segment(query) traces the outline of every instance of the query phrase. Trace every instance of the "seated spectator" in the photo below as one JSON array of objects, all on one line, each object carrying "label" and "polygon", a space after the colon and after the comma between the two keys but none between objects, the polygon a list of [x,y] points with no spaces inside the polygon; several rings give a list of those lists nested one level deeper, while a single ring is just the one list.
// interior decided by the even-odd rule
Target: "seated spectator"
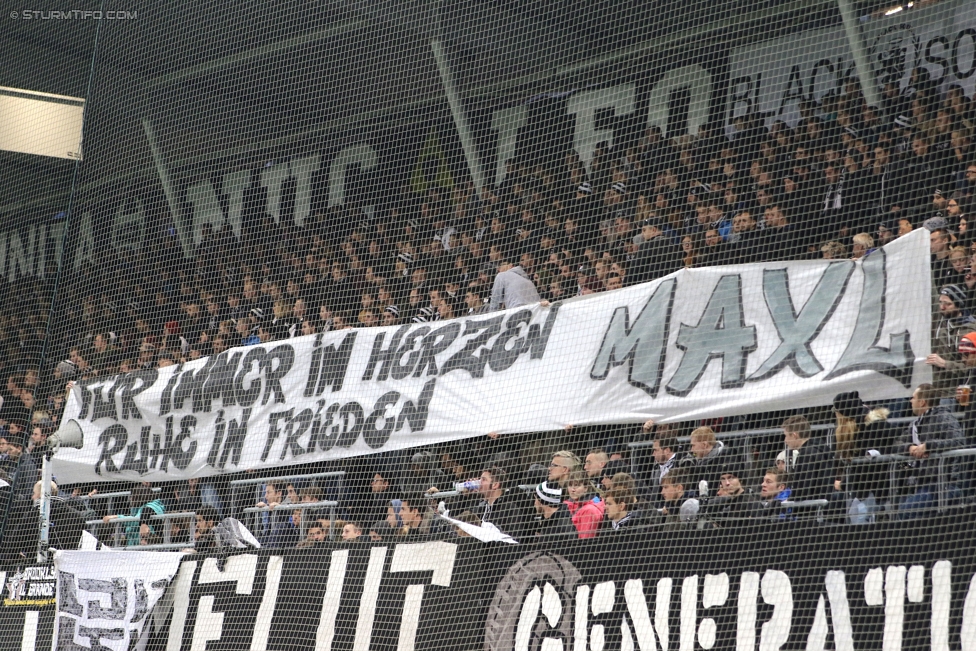
[{"label": "seated spectator", "polygon": [[573,472],[567,482],[566,488],[570,499],[565,502],[571,514],[573,523],[579,533],[579,539],[594,538],[604,517],[604,504],[586,473],[582,471]]},{"label": "seated spectator", "polygon": [[[341,539],[347,542],[351,542],[359,540],[363,533],[359,524],[355,522],[346,522],[341,530]],[[325,534],[323,531],[322,540],[325,540]]]},{"label": "seated spectator", "polygon": [[[152,515],[161,515],[166,511],[162,500],[158,498],[147,485],[137,485],[131,491],[129,496],[130,512],[124,515],[107,515],[103,517],[103,522],[108,523],[125,516],[142,518],[143,514]],[[141,532],[140,523],[135,521],[124,522],[124,529],[127,547],[139,545]]]},{"label": "seated spectator", "polygon": [[537,514],[533,523],[535,541],[544,544],[563,543],[571,537],[576,538],[578,533],[574,525],[569,511],[563,500],[563,490],[556,484],[548,482],[543,482],[536,487],[536,496],[534,506]]},{"label": "seated spectator", "polygon": [[482,498],[473,512],[480,517],[479,526],[485,522],[490,522],[498,529],[519,541],[526,536],[529,528],[531,503],[519,489],[506,489],[507,474],[498,467],[490,467],[481,472],[478,492]]},{"label": "seated spectator", "polygon": [[[915,418],[894,444],[893,453],[906,454],[914,459],[908,463],[906,484],[913,488],[913,493],[899,505],[899,518],[906,519],[918,516],[922,511],[934,507],[938,498],[938,461],[928,459],[929,455],[961,447],[965,442],[961,425],[948,407],[937,405],[937,389],[931,384],[920,384],[914,392],[910,401]],[[954,500],[957,496],[958,469],[955,459],[945,459],[946,492],[947,500]]]},{"label": "seated spectator", "polygon": [[714,431],[708,426],[695,429],[691,434],[690,453],[681,460],[680,467],[688,470],[688,490],[701,492],[703,497],[707,497],[708,492],[713,492],[718,489],[721,467],[725,460],[725,447],[723,442],[717,440]]},{"label": "seated spectator", "polygon": [[758,501],[753,494],[745,489],[741,483],[742,471],[737,465],[728,465],[722,469],[720,477],[720,487],[715,498],[711,499],[707,504],[705,511],[710,520],[732,524],[737,521],[756,517],[760,511]]},{"label": "seated spectator", "polygon": [[787,472],[791,478],[792,499],[799,500],[829,499],[834,489],[835,467],[833,455],[826,444],[813,440],[809,422],[803,416],[793,416],[783,422],[784,441],[789,453],[786,458]]},{"label": "seated spectator", "polygon": [[374,522],[369,531],[369,537],[372,542],[382,542],[385,540],[391,539],[394,535],[394,530],[385,519],[380,521]]},{"label": "seated spectator", "polygon": [[163,540],[154,523],[150,519],[152,515],[148,511],[143,513],[138,524],[138,546],[152,546],[162,544]]},{"label": "seated spectator", "polygon": [[308,528],[305,539],[301,541],[296,545],[296,549],[306,549],[314,546],[326,540],[327,534],[319,522],[314,522],[308,526]]},{"label": "seated spectator", "polygon": [[547,480],[550,484],[557,484],[562,490],[565,486],[571,473],[580,469],[582,465],[579,458],[572,452],[567,450],[561,450],[554,454],[549,465]]},{"label": "seated spectator", "polygon": [[637,502],[635,494],[626,488],[619,487],[609,490],[605,495],[605,512],[607,520],[602,528],[603,532],[620,530],[648,524],[645,516],[642,511],[637,508]]},{"label": "seated spectator", "polygon": [[390,528],[398,538],[412,540],[430,537],[431,533],[430,522],[425,522],[424,509],[424,501],[422,497],[416,496],[405,497],[391,500],[388,507],[386,521]]},{"label": "seated spectator", "polygon": [[218,520],[218,514],[214,508],[207,506],[202,506],[196,513],[195,517],[194,546],[195,551],[201,553],[212,553],[219,550],[220,544],[214,528]]},{"label": "seated spectator", "polygon": [[687,495],[685,485],[692,483],[692,474],[685,468],[678,468],[668,473],[661,481],[661,494],[663,499],[661,513],[663,523],[668,524],[690,523],[697,521],[700,508],[700,500]]},{"label": "seated spectator", "polygon": [[774,467],[767,470],[761,483],[759,504],[761,515],[768,517],[785,518],[786,514],[781,512],[780,506],[782,502],[790,500],[792,492],[788,486],[790,481],[788,474],[778,468]]},{"label": "seated spectator", "polygon": [[586,456],[584,461],[583,468],[587,476],[592,481],[597,481],[601,478],[603,470],[606,466],[610,459],[606,452],[600,448],[596,448],[591,450]]}]

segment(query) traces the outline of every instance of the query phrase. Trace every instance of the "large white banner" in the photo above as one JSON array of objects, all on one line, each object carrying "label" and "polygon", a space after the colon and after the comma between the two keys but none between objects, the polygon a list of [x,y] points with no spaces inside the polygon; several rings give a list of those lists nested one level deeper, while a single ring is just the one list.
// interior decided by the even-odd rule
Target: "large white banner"
[{"label": "large white banner", "polygon": [[61,431],[68,438],[73,431],[78,449],[62,447],[53,458],[54,472],[63,483],[117,480],[166,480],[347,457],[487,434],[555,430],[568,424],[635,423],[649,418],[668,422],[829,404],[835,393],[857,389],[868,400],[907,396],[913,386],[931,378],[924,360],[929,351],[931,291],[927,232],[919,230],[858,261],[805,261],[686,270],[644,285],[573,299],[544,308],[538,305],[445,322],[342,331],[235,349],[183,365],[79,382],[69,396]]},{"label": "large white banner", "polygon": [[[820,101],[825,94],[842,92],[846,80],[859,78],[844,28],[839,25],[749,44],[730,51],[729,69],[734,71],[729,87],[726,129],[731,135],[733,118],[746,114],[761,113],[767,126],[780,119],[793,127],[799,119],[799,103],[804,100]],[[868,21],[861,28],[876,86],[880,92],[886,82],[897,82],[901,88],[909,87],[912,68],[925,68],[943,91],[950,84],[960,84],[968,96],[972,96],[976,79],[976,15],[970,2],[943,3]]]},{"label": "large white banner", "polygon": [[118,552],[60,551],[56,553],[54,566],[57,573],[57,615],[51,651],[90,649],[107,649],[125,651],[145,649],[149,631],[147,626],[154,608],[178,570],[182,554],[153,552]]}]

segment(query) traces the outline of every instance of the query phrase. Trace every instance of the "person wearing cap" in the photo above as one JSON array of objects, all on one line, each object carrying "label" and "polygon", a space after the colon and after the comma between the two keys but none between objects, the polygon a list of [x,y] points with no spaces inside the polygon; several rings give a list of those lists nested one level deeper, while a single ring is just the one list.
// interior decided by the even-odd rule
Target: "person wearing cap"
[{"label": "person wearing cap", "polygon": [[939,293],[939,310],[940,316],[935,328],[932,340],[932,352],[926,359],[926,364],[933,366],[933,384],[943,398],[949,398],[949,394],[959,385],[966,372],[966,368],[958,351],[959,340],[963,335],[976,331],[976,320],[969,311],[967,305],[967,293],[964,288],[958,285],[945,285]]},{"label": "person wearing cap", "polygon": [[524,269],[520,266],[512,264],[508,255],[503,255],[497,265],[498,272],[494,280],[488,311],[514,308],[539,303],[541,298],[535,284]]},{"label": "person wearing cap", "polygon": [[534,534],[535,541],[544,544],[559,544],[578,537],[578,533],[568,508],[563,500],[563,490],[558,484],[543,482],[536,487],[534,507],[537,514],[533,522]]},{"label": "person wearing cap", "polygon": [[728,463],[721,469],[720,478],[720,486],[715,498],[708,501],[704,509],[706,517],[710,520],[716,522],[717,526],[729,526],[758,516],[760,512],[758,500],[752,492],[746,490],[742,483],[745,476],[741,467],[734,463]]}]

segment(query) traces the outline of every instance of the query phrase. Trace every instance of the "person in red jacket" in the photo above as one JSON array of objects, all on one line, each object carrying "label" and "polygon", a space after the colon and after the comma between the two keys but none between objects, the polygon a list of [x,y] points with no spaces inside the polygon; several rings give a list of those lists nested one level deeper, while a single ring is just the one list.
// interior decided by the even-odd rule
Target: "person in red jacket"
[{"label": "person in red jacket", "polygon": [[577,470],[571,473],[566,485],[570,499],[565,502],[571,514],[573,523],[577,530],[580,539],[595,538],[604,516],[605,506],[585,471]]}]

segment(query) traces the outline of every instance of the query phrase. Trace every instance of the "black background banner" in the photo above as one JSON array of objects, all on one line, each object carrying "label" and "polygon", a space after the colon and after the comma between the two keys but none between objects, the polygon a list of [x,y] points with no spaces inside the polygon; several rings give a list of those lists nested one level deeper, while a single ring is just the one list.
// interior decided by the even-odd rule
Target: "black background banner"
[{"label": "black background banner", "polygon": [[[954,517],[864,526],[763,522],[711,530],[652,528],[626,533],[610,533],[593,541],[567,541],[547,547],[488,545],[469,539],[424,543],[337,543],[304,550],[262,550],[223,556],[188,555],[166,597],[155,611],[148,648],[265,649],[401,650],[570,651],[672,651],[774,649],[929,649],[941,651],[971,648],[962,641],[976,639],[976,591],[971,586],[976,568],[972,538],[974,515],[969,513]],[[25,608],[0,608],[0,649],[21,649]],[[51,638],[52,616],[43,612],[36,632],[38,650]]]},{"label": "black background banner", "polygon": [[[594,541],[570,541],[550,547],[486,545],[471,541],[437,543],[437,547],[397,549],[405,545],[342,544],[301,551],[265,551],[247,554],[254,568],[252,589],[246,596],[238,586],[250,580],[240,561],[187,558],[181,571],[186,591],[176,585],[173,614],[153,634],[160,649],[175,642],[183,649],[206,637],[208,649],[251,649],[255,630],[268,649],[386,649],[585,650],[810,649],[960,649],[962,627],[976,628],[976,594],[969,595],[974,572],[972,514],[961,517],[860,527],[793,523],[766,523],[702,531],[652,528],[632,533],[610,534]],[[415,637],[404,640],[405,603],[417,598],[419,585],[424,587]],[[325,596],[338,580],[329,576],[343,551],[346,565],[339,602]],[[204,574],[212,580],[220,562],[238,564],[223,572],[237,581],[200,582]],[[402,570],[405,558],[437,568]],[[216,612],[225,613],[221,631],[212,626]],[[277,581],[276,600],[266,593]],[[450,585],[437,584],[449,571]],[[964,618],[964,603],[974,611]],[[177,619],[185,625],[170,630]]]}]

